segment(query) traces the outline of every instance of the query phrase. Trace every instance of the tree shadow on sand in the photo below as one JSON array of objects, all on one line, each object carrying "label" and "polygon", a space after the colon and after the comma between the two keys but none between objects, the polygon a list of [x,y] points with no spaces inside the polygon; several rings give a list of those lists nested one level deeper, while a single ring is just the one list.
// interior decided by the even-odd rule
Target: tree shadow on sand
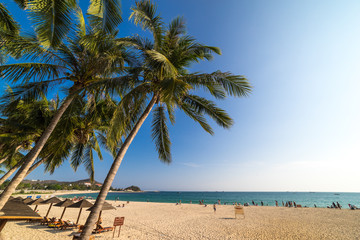
[{"label": "tree shadow on sand", "polygon": [[[74,231],[71,229],[62,230],[54,228],[50,228],[45,225],[41,225],[28,222],[21,222],[19,223],[15,223],[18,225],[25,226],[32,229],[43,230],[50,233],[55,234],[62,233],[70,231]],[[71,236],[75,234],[77,232],[72,232],[67,236]]]}]

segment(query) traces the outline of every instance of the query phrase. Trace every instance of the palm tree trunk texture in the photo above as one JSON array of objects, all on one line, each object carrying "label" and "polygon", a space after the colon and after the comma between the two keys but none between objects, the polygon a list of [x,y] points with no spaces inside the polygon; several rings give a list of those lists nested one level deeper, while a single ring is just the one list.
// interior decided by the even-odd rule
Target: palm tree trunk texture
[{"label": "palm tree trunk texture", "polygon": [[55,114],[50,123],[43,133],[41,137],[31,151],[27,154],[25,158],[24,163],[3,192],[0,197],[0,209],[2,209],[5,204],[8,200],[12,193],[14,193],[16,188],[21,182],[25,177],[29,169],[32,165],[47,141],[62,116],[71,103],[75,96],[76,95],[70,94],[65,100],[62,105]]},{"label": "palm tree trunk texture", "polygon": [[122,145],[110,169],[101,189],[95,203],[93,208],[87,219],[80,237],[81,240],[85,240],[89,239],[91,233],[94,225],[98,217],[104,203],[109,190],[120,165],[130,145],[144,122],[150,113],[157,100],[157,94],[152,99],[147,107],[130,133]]}]

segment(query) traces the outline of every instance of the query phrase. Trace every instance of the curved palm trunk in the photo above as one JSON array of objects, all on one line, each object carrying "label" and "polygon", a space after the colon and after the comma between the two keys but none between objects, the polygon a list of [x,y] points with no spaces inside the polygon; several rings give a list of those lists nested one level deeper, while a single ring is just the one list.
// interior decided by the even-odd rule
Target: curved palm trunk
[{"label": "curved palm trunk", "polygon": [[81,240],[85,240],[89,239],[91,233],[104,203],[109,190],[120,165],[130,145],[144,122],[150,113],[157,100],[157,96],[154,96],[134,127],[122,145],[110,169],[102,187],[97,198],[92,210],[88,217],[83,230],[80,237]]},{"label": "curved palm trunk", "polygon": [[76,95],[70,94],[65,100],[61,106],[55,114],[50,123],[43,133],[39,140],[29,153],[25,157],[24,163],[6,188],[3,192],[0,197],[0,209],[2,209],[5,204],[8,200],[12,193],[14,193],[16,188],[25,177],[29,169],[32,165],[42,149],[46,143],[51,134],[55,128],[61,117],[64,113],[71,103],[75,96]]},{"label": "curved palm trunk", "polygon": [[[23,163],[23,161],[21,161],[18,163],[5,174],[0,178],[0,185],[2,185]],[[31,166],[31,167],[28,171],[25,177],[29,175],[32,171],[42,164],[46,159],[46,158],[40,160]]]},{"label": "curved palm trunk", "polygon": [[1,185],[15,172],[16,172],[17,169],[22,165],[24,161],[20,160],[22,161],[20,161],[12,168],[0,178],[0,185]]}]

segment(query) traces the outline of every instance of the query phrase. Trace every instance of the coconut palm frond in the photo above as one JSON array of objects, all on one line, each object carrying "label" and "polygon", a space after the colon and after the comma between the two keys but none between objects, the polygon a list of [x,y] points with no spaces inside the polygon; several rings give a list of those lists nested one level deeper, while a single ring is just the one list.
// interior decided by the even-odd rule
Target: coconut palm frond
[{"label": "coconut palm frond", "polygon": [[20,27],[18,23],[14,20],[10,13],[1,2],[0,5],[0,29],[12,34],[18,34],[19,32]]},{"label": "coconut palm frond", "polygon": [[91,0],[87,13],[89,17],[90,26],[94,29],[100,30],[104,31],[108,33],[113,33],[117,26],[122,22],[121,11],[121,4],[120,0]]},{"label": "coconut palm frond", "polygon": [[153,140],[155,143],[158,154],[160,160],[166,163],[171,163],[172,160],[171,155],[170,149],[171,147],[171,143],[168,129],[167,124],[167,119],[165,115],[165,110],[163,106],[157,106],[153,111],[152,130],[152,134]]},{"label": "coconut palm frond", "polygon": [[66,68],[58,65],[45,63],[18,63],[14,64],[1,65],[0,68],[1,77],[6,80],[13,83],[20,81],[22,83],[27,83],[35,80],[42,81],[46,79],[52,79],[57,78],[64,72]]},{"label": "coconut palm frond", "polygon": [[198,122],[203,129],[207,132],[212,135],[214,134],[213,130],[209,124],[207,122],[203,115],[197,112],[191,105],[184,103],[183,102],[180,106],[181,110],[183,110],[186,115],[187,115],[196,122]]},{"label": "coconut palm frond", "polygon": [[187,95],[183,98],[183,102],[187,103],[188,104],[197,112],[201,114],[205,113],[213,119],[220,126],[224,128],[229,128],[233,125],[233,121],[230,117],[224,110],[217,107],[214,102],[211,101],[201,97],[194,95]]},{"label": "coconut palm frond", "polygon": [[46,47],[57,47],[62,41],[71,28],[72,20],[72,14],[77,5],[76,0],[33,0],[28,2],[27,6],[28,12],[29,10],[30,19],[34,25],[35,30],[42,45]]},{"label": "coconut palm frond", "polygon": [[137,25],[141,25],[141,27],[145,30],[150,30],[152,33],[154,38],[154,42],[155,44],[153,48],[158,49],[158,47],[161,43],[162,40],[163,26],[162,18],[158,15],[156,15],[156,6],[150,1],[139,1],[135,3],[136,7],[131,8],[132,12],[129,18],[131,20]]}]

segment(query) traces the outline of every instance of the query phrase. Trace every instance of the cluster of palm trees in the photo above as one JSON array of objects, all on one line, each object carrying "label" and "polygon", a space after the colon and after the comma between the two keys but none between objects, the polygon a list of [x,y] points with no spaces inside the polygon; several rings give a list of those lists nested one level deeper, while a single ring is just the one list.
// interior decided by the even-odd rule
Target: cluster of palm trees
[{"label": "cluster of palm trees", "polygon": [[[112,153],[114,160],[81,235],[81,239],[88,239],[115,176],[128,148],[147,117],[152,113],[152,135],[160,161],[171,163],[171,143],[167,123],[175,124],[175,110],[181,110],[209,133],[213,135],[213,131],[206,118],[211,117],[220,127],[229,128],[234,122],[227,113],[210,100],[194,94],[199,90],[216,99],[223,99],[228,96],[241,97],[250,94],[251,86],[245,77],[226,72],[216,71],[212,73],[193,73],[188,70],[191,64],[204,60],[211,60],[214,54],[220,54],[220,49],[198,43],[195,38],[186,34],[184,20],[179,16],[166,25],[157,13],[155,4],[148,0],[136,1],[129,19],[135,24],[152,33],[152,40],[136,35],[125,37],[119,37],[118,28],[122,20],[121,15],[120,0],[90,0],[85,22],[83,13],[76,0],[14,0],[28,15],[33,27],[33,33],[21,33],[19,24],[14,20],[4,4],[0,3],[0,77],[11,84],[1,98],[0,117],[0,164],[9,171],[0,179],[1,184],[16,171],[16,173],[0,197],[0,210],[19,184],[33,169],[44,163],[46,171],[52,172],[64,162],[69,159],[74,170],[83,163],[93,180],[94,175],[94,152],[102,159],[101,149],[105,149]],[[57,99],[47,100],[48,91],[58,92]],[[6,58],[15,58],[17,63],[7,64]]]}]

